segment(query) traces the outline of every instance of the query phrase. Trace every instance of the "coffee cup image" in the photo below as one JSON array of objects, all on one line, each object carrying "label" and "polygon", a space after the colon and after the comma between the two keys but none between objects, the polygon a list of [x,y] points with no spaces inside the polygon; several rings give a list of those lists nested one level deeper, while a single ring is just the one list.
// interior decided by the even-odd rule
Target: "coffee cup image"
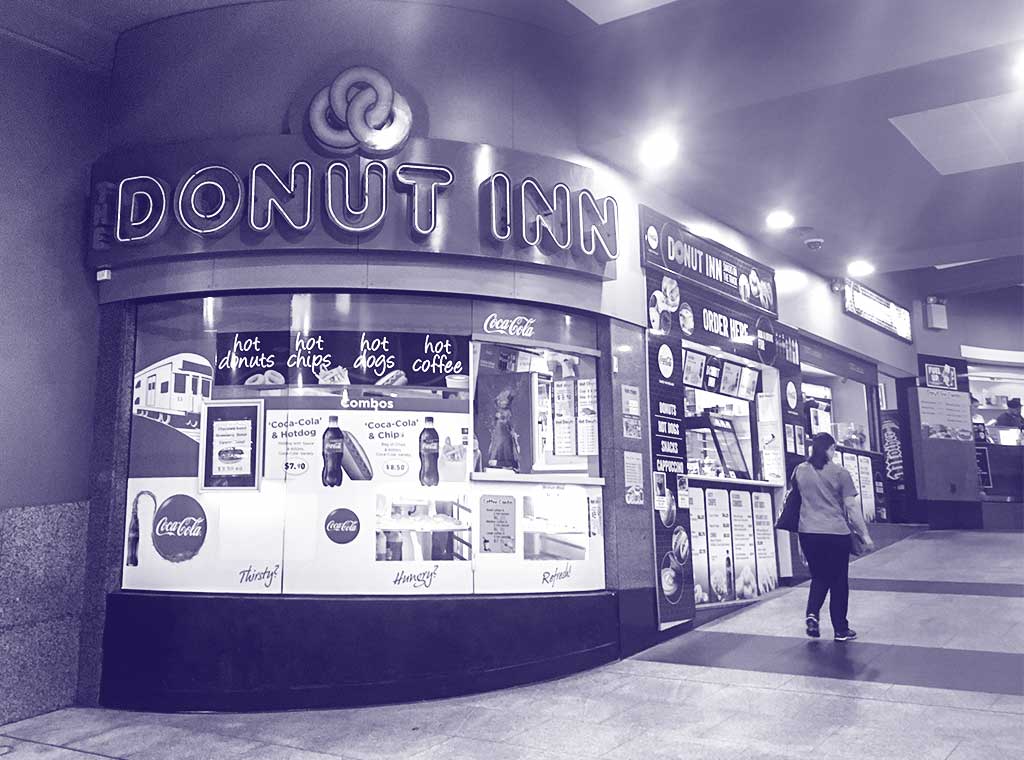
[{"label": "coffee cup image", "polygon": [[662,593],[670,604],[677,604],[681,599],[683,590],[682,575],[681,568],[676,565],[672,556],[672,552],[668,552],[664,556],[661,563],[660,576]]},{"label": "coffee cup image", "polygon": [[680,566],[684,566],[690,555],[690,540],[683,526],[677,526],[674,531],[672,537],[672,551],[675,561]]},{"label": "coffee cup image", "polygon": [[695,325],[694,317],[692,309],[688,303],[683,303],[680,307],[678,319],[683,333],[687,335],[692,335],[694,331]]}]

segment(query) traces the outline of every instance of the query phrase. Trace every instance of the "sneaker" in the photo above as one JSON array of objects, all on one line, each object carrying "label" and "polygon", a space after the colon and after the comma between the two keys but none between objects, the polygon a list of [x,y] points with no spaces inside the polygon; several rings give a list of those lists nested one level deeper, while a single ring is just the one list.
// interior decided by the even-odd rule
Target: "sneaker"
[{"label": "sneaker", "polygon": [[857,637],[857,633],[851,629],[848,628],[844,631],[838,631],[835,633],[834,640],[840,642],[855,640]]},{"label": "sneaker", "polygon": [[817,617],[810,614],[806,616],[806,635],[813,638],[820,638],[820,633],[819,622]]}]

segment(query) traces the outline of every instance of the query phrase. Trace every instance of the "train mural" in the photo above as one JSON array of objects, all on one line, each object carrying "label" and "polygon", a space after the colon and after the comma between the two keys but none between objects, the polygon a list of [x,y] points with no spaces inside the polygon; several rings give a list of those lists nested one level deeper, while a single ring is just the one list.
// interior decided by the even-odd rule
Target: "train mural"
[{"label": "train mural", "polygon": [[202,408],[204,401],[210,399],[213,379],[212,365],[204,356],[191,353],[179,353],[160,360],[135,373],[133,393],[133,414],[144,417],[169,426],[198,442]]}]

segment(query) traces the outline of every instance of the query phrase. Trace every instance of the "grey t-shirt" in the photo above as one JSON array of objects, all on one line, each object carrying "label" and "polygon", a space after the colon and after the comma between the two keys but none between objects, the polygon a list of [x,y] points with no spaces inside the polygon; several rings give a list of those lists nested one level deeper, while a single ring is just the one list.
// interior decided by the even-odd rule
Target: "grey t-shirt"
[{"label": "grey t-shirt", "polygon": [[852,533],[845,517],[844,498],[857,496],[858,492],[851,475],[846,469],[831,462],[827,463],[821,470],[816,470],[808,461],[797,466],[794,475],[801,497],[799,532],[839,535],[846,535]]}]

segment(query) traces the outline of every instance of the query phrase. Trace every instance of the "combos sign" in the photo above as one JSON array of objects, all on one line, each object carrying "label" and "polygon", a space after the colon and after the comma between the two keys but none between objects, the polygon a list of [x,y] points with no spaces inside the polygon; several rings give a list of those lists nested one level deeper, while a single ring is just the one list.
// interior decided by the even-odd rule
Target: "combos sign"
[{"label": "combos sign", "polygon": [[[640,211],[641,245],[645,253],[644,260],[649,268],[653,267],[680,281],[696,284],[744,305],[746,309],[774,316],[778,314],[773,270],[711,241],[698,237],[676,222],[641,204]],[[651,309],[658,305],[652,300]],[[651,327],[658,327],[652,319]]]},{"label": "combos sign", "polygon": [[[598,196],[587,187],[590,171],[573,164],[479,145],[409,138],[413,120],[409,105],[381,73],[363,66],[346,70],[311,99],[302,129],[309,141],[296,134],[214,143],[131,150],[102,158],[93,168],[94,199],[89,261],[99,269],[173,256],[238,252],[256,249],[398,251],[450,253],[526,261],[612,279],[618,252],[618,210],[615,198]],[[482,176],[480,166],[494,167]]]}]

